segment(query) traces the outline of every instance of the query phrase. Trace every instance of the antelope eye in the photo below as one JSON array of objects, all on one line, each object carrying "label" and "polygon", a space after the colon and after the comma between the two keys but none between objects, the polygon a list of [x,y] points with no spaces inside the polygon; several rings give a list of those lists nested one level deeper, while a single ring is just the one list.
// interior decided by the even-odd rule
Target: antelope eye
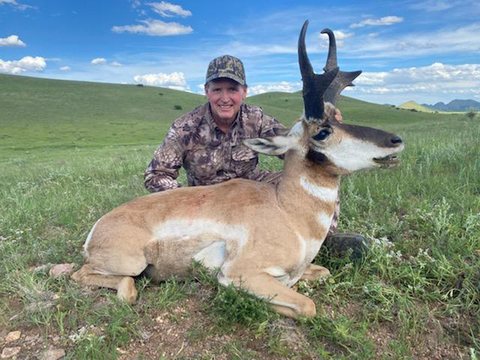
[{"label": "antelope eye", "polygon": [[331,132],[330,131],[326,129],[322,129],[319,133],[314,136],[313,135],[313,139],[317,141],[321,141],[325,139],[329,136]]}]

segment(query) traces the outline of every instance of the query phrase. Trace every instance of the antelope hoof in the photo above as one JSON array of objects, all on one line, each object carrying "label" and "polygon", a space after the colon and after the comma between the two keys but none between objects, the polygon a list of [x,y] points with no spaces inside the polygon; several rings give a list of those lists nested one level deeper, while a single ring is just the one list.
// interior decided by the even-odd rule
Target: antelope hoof
[{"label": "antelope hoof", "polygon": [[124,277],[120,282],[118,285],[117,296],[120,299],[126,302],[131,305],[135,303],[137,299],[138,293],[135,286],[134,279],[130,277]]},{"label": "antelope hoof", "polygon": [[330,271],[327,268],[313,264],[310,264],[310,265],[306,270],[304,274],[302,275],[301,280],[310,281],[326,277],[330,275]]}]

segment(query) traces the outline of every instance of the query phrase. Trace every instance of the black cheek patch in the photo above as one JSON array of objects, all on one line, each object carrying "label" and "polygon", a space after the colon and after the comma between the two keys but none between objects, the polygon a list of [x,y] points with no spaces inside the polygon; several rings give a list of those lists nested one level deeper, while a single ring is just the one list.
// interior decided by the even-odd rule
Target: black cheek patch
[{"label": "black cheek patch", "polygon": [[311,149],[310,148],[307,154],[307,159],[312,162],[318,164],[325,164],[330,161],[328,159],[323,153],[317,152]]}]

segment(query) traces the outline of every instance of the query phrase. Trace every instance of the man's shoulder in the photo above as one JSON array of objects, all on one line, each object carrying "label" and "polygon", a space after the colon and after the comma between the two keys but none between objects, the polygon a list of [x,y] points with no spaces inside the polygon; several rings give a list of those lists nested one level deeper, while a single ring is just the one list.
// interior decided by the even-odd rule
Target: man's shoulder
[{"label": "man's shoulder", "polygon": [[244,104],[246,103],[242,104],[242,114],[249,118],[253,117],[257,118],[261,118],[265,115],[263,109],[260,107],[254,105]]},{"label": "man's shoulder", "polygon": [[175,139],[183,138],[186,136],[188,136],[198,128],[205,116],[205,114],[208,108],[208,103],[199,106],[191,111],[183,115],[175,120],[167,133],[166,138],[177,138]]},{"label": "man's shoulder", "polygon": [[269,126],[269,125],[277,122],[272,116],[265,114],[262,108],[257,106],[244,104],[242,106],[242,118],[244,126],[250,128],[254,129],[259,130],[265,126]]},{"label": "man's shoulder", "polygon": [[193,126],[197,125],[201,122],[205,115],[208,109],[208,103],[201,105],[189,112],[176,119],[173,123],[174,128],[175,127],[182,127],[185,125],[189,125]]}]

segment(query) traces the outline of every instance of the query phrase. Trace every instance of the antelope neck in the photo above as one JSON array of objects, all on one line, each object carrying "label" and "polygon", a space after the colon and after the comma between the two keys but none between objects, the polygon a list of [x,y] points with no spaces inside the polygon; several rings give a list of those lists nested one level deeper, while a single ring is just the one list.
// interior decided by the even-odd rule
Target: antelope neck
[{"label": "antelope neck", "polygon": [[337,199],[340,182],[340,176],[331,174],[319,165],[315,164],[304,158],[298,159],[299,155],[288,153],[285,159],[285,167],[283,177],[277,189],[277,196],[282,207],[288,212],[293,212],[297,215],[313,216],[317,217],[318,213],[322,212],[326,215],[331,215],[334,211]]}]

